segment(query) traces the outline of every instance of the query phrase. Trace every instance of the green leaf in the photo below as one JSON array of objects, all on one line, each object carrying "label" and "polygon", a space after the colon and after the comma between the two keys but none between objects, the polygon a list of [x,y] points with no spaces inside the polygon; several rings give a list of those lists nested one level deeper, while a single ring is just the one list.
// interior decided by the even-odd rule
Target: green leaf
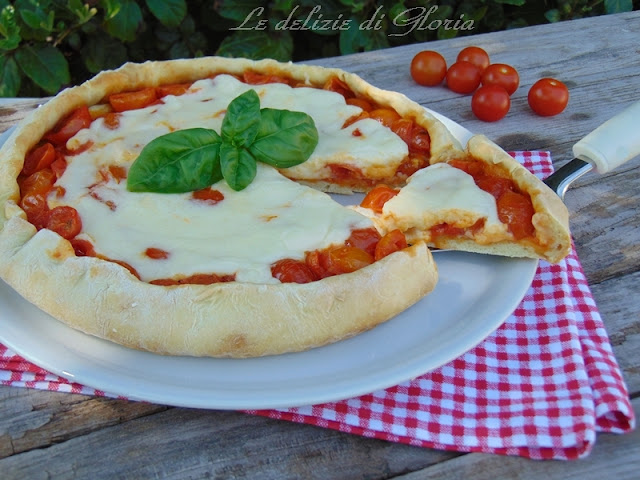
[{"label": "green leaf", "polygon": [[607,14],[611,14],[632,11],[633,9],[633,4],[632,0],[605,0],[604,3],[605,11]]},{"label": "green leaf", "polygon": [[218,55],[228,57],[242,57],[252,59],[272,58],[279,61],[287,61],[291,60],[293,51],[293,41],[289,31],[270,32],[254,30],[249,31],[236,31],[222,41],[216,53]]},{"label": "green leaf", "polygon": [[120,0],[100,0],[100,7],[105,11],[104,16],[104,21],[108,21],[114,18],[118,13],[121,9],[122,5]]},{"label": "green leaf", "polygon": [[233,190],[240,191],[247,187],[255,178],[257,171],[256,159],[243,147],[239,147],[230,143],[224,142],[220,145],[220,165],[224,179]]},{"label": "green leaf", "polygon": [[505,4],[517,6],[521,6],[525,5],[526,1],[527,0],[494,0],[495,3]]},{"label": "green leaf", "polygon": [[267,19],[267,12],[261,0],[243,0],[237,1],[225,0],[216,1],[216,10],[222,17],[240,22],[247,21],[247,25],[251,24],[254,25],[260,19]]},{"label": "green leaf", "polygon": [[[69,10],[76,16],[77,22],[81,25],[91,20],[97,13],[97,9],[82,1],[83,0],[68,0],[68,6]],[[53,16],[53,10],[49,13]]]},{"label": "green leaf", "polygon": [[54,13],[51,9],[48,13],[44,10],[48,7],[48,2],[39,2],[31,0],[17,0],[15,3],[15,7],[25,25],[30,28],[37,31],[42,31],[39,33],[51,33],[53,29]]},{"label": "green leaf", "polygon": [[561,15],[558,9],[550,9],[544,13],[545,18],[550,22],[553,23],[561,21],[562,19]]},{"label": "green leaf", "polygon": [[146,0],[146,5],[154,16],[164,25],[170,27],[177,27],[182,21],[184,19],[187,12],[187,6],[185,0]]},{"label": "green leaf", "polygon": [[88,71],[92,73],[97,73],[104,70],[117,68],[127,61],[127,49],[121,42],[114,38],[104,34],[88,37],[85,44],[81,47],[81,56]]},{"label": "green leaf", "polygon": [[9,5],[5,5],[0,12],[0,36],[3,36],[0,40],[0,49],[5,50],[15,50],[19,45],[21,40],[20,29],[16,22],[14,6]]},{"label": "green leaf", "polygon": [[25,45],[16,51],[15,56],[17,63],[23,72],[36,84],[48,93],[53,94],[58,92],[63,85],[70,83],[70,75],[67,61],[63,54],[56,48],[50,45],[40,46],[41,45],[31,46]]},{"label": "green leaf", "polygon": [[287,168],[302,163],[307,160],[316,148],[318,141],[318,133],[313,119],[308,115],[302,112],[264,108],[261,112],[261,118],[260,127],[254,142],[250,145],[249,150],[258,161],[280,168]]},{"label": "green leaf", "polygon": [[136,39],[136,35],[138,28],[142,21],[142,13],[140,8],[134,0],[122,0],[120,8],[116,14],[105,22],[105,26],[106,30],[110,35],[126,42],[132,41]]},{"label": "green leaf", "polygon": [[229,105],[222,123],[221,132],[222,138],[228,143],[238,146],[249,146],[254,140],[259,128],[261,119],[260,108],[260,100],[257,94],[254,90],[249,90],[234,99]]},{"label": "green leaf", "polygon": [[158,137],[145,146],[138,157],[130,167],[127,180],[127,190],[134,192],[181,193],[202,189],[209,186],[222,178],[218,156],[222,139],[215,131],[202,128],[193,128],[177,131]]},{"label": "green leaf", "polygon": [[21,81],[20,73],[17,64],[13,58],[4,55],[0,57],[0,97],[15,97],[20,89]]}]

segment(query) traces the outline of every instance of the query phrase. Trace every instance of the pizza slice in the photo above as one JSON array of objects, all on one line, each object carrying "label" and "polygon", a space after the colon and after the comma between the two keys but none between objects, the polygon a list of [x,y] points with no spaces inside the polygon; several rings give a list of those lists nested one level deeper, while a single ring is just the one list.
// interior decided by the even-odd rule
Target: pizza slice
[{"label": "pizza slice", "polygon": [[571,246],[567,209],[559,197],[549,188],[499,147],[481,134],[471,137],[464,153],[442,162],[438,162],[413,174],[404,188],[394,189],[382,184],[372,189],[362,202],[358,210],[374,218],[382,232],[398,229],[404,232],[409,242],[424,241],[431,247],[516,257],[542,258],[556,264],[569,253]]}]

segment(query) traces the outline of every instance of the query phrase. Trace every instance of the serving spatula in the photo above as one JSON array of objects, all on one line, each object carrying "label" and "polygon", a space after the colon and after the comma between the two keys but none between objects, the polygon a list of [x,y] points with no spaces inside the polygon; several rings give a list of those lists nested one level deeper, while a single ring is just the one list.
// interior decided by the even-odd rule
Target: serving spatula
[{"label": "serving spatula", "polygon": [[563,199],[570,184],[578,178],[595,168],[598,173],[603,174],[609,172],[640,154],[640,101],[636,101],[624,110],[598,127],[573,146],[574,158],[543,181]]}]

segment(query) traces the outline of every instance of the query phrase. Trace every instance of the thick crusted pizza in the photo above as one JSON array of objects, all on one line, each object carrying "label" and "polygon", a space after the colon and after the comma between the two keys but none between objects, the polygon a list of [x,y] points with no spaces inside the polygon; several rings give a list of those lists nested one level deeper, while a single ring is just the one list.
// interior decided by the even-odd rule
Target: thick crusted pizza
[{"label": "thick crusted pizza", "polygon": [[[354,75],[334,69],[238,59],[204,58],[128,65],[61,93],[22,122],[2,148],[0,163],[0,276],[29,301],[76,329],[131,347],[163,354],[244,357],[298,351],[334,342],[374,327],[410,307],[435,287],[438,271],[427,245],[558,260],[568,252],[569,239],[566,212],[550,191],[502,151],[482,137],[472,140],[465,152],[441,122],[403,95],[379,90]],[[344,207],[324,192],[369,192],[361,206]]]}]

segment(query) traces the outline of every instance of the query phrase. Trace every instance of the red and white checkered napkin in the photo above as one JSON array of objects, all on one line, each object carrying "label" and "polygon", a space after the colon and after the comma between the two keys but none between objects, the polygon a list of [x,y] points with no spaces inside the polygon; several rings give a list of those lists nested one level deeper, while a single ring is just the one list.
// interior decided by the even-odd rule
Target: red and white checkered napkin
[{"label": "red and white checkered napkin", "polygon": [[[586,456],[594,444],[597,431],[623,433],[635,428],[635,420],[628,393],[610,345],[608,338],[575,251],[557,266],[541,262],[532,284],[521,304],[500,328],[475,348],[444,366],[408,382],[356,398],[332,403],[280,410],[250,411],[255,414],[325,427],[351,433],[419,446],[450,450],[485,452],[524,456],[539,459],[573,459]],[[106,395],[101,391],[71,383],[30,363],[0,344],[0,380],[1,384],[96,395]],[[513,152],[514,156],[537,175],[544,177],[551,173],[552,167],[548,152]]]},{"label": "red and white checkered napkin", "polygon": [[[252,412],[268,417],[312,424],[360,435],[432,448],[517,455],[539,459],[576,459],[587,455],[593,447],[597,431],[623,433],[634,429],[635,420],[627,389],[610,346],[609,340],[575,251],[557,266],[541,261],[531,286],[521,304],[500,328],[475,348],[446,365],[409,382],[356,398],[338,402],[290,409]],[[547,152],[512,152],[513,156],[542,179],[552,173],[551,159]]]}]

